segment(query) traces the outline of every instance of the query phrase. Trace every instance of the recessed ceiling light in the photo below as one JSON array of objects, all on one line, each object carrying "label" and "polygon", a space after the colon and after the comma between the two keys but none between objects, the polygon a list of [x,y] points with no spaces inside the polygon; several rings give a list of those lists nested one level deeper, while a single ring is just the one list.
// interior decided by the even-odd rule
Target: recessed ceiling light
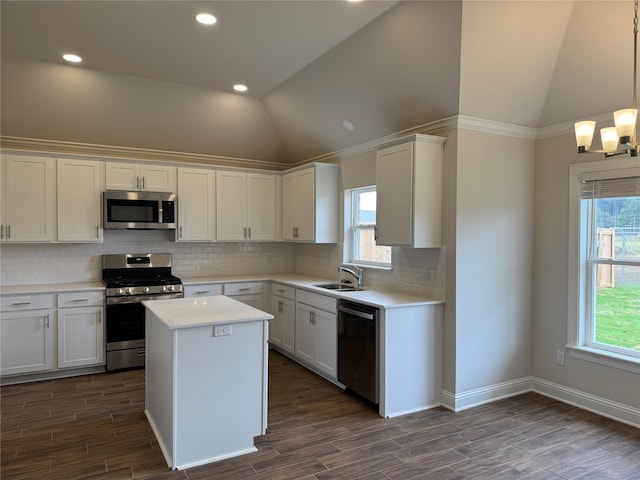
[{"label": "recessed ceiling light", "polygon": [[233,89],[237,92],[244,92],[248,91],[248,87],[246,85],[242,84],[235,84],[233,87]]},{"label": "recessed ceiling light", "polygon": [[343,119],[341,122],[342,125],[344,129],[350,132],[351,132],[355,131],[355,127],[354,123],[347,119]]},{"label": "recessed ceiling light", "polygon": [[64,54],[63,57],[64,60],[71,63],[78,63],[82,62],[82,58],[80,56],[73,54]]},{"label": "recessed ceiling light", "polygon": [[217,21],[216,17],[210,14],[206,13],[201,13],[196,15],[196,20],[200,23],[204,25],[212,25],[216,23]]}]

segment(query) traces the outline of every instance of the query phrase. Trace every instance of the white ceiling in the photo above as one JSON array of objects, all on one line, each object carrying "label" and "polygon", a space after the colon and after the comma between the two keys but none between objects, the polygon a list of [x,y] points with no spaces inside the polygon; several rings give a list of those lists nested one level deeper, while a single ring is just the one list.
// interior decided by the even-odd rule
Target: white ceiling
[{"label": "white ceiling", "polygon": [[[237,1],[1,1],[2,53],[2,135],[175,151],[287,163],[302,161],[459,113],[466,115],[532,127],[543,127],[630,106],[633,1],[525,0],[364,1],[352,4],[343,0]],[[220,19],[212,28],[194,23],[194,14],[205,9]],[[59,57],[68,50],[85,58],[81,66],[69,66]],[[230,89],[235,82],[247,83],[251,91],[238,96]],[[354,122],[355,131],[347,131],[341,126],[344,119]]]}]

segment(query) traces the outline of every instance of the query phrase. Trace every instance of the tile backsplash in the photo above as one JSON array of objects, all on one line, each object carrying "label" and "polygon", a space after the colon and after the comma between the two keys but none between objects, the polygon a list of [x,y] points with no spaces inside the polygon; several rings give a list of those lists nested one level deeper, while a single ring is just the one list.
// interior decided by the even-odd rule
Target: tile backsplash
[{"label": "tile backsplash", "polygon": [[[181,278],[226,275],[259,274],[297,272],[301,274],[338,280],[341,276],[336,270],[342,259],[342,244],[319,245],[272,242],[257,243],[249,242],[218,242],[206,243],[173,241],[173,232],[163,231],[105,231],[103,244],[3,244],[0,248],[0,285],[15,285],[94,282],[101,281],[102,255],[116,253],[172,253],[173,273]],[[442,295],[444,288],[444,249],[415,249],[393,248],[393,270],[379,270],[367,269],[364,274],[365,286],[372,288],[382,288],[421,295],[428,294]]]}]

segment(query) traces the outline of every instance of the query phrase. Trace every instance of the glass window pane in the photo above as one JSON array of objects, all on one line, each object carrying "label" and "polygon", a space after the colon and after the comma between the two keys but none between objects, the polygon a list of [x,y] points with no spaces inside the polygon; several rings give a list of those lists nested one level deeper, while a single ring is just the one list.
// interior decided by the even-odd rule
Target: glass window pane
[{"label": "glass window pane", "polygon": [[594,335],[596,342],[640,352],[640,266],[614,265],[606,265],[599,264],[597,267],[596,284]]},{"label": "glass window pane", "polygon": [[614,258],[622,260],[634,259],[640,261],[640,197],[626,197],[618,198],[596,199],[596,216],[595,220],[597,241],[597,251],[593,253],[600,258]]},{"label": "glass window pane", "polygon": [[369,191],[357,192],[357,207],[354,222],[355,224],[366,225],[364,224],[375,225],[376,221],[376,191],[367,190]]},{"label": "glass window pane", "polygon": [[355,248],[355,259],[379,263],[391,263],[391,247],[377,246],[374,239],[374,229],[356,229]]}]

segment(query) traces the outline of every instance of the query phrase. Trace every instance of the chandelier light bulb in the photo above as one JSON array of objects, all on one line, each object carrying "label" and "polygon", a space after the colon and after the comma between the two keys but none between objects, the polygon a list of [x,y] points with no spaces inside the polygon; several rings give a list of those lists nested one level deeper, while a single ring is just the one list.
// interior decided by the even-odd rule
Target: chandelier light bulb
[{"label": "chandelier light bulb", "polygon": [[594,133],[596,121],[582,121],[575,123],[575,132],[577,145],[579,148],[584,147],[584,150],[588,150],[591,145]]},{"label": "chandelier light bulb", "polygon": [[621,143],[629,143],[631,137],[632,137],[635,130],[637,114],[637,109],[625,109],[614,112],[614,121],[618,137],[622,138]]},{"label": "chandelier light bulb", "polygon": [[615,127],[608,127],[600,129],[601,136],[602,146],[605,151],[613,151],[617,150],[618,142],[619,138]]}]

